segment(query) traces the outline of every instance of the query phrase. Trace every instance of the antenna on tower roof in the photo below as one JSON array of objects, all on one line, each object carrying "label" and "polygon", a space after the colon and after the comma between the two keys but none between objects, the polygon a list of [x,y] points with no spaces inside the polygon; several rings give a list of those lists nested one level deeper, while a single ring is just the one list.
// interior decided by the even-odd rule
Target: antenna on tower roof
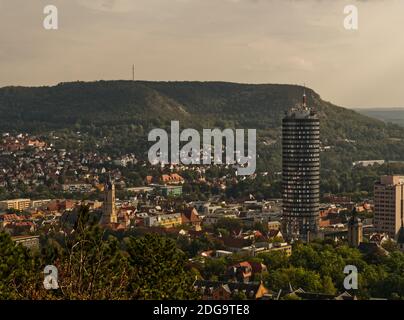
[{"label": "antenna on tower roof", "polygon": [[307,107],[307,103],[306,90],[306,86],[304,83],[303,98],[303,102],[302,100],[303,106],[303,108],[306,108]]},{"label": "antenna on tower roof", "polygon": [[132,69],[132,81],[135,81],[135,64],[133,64]]}]

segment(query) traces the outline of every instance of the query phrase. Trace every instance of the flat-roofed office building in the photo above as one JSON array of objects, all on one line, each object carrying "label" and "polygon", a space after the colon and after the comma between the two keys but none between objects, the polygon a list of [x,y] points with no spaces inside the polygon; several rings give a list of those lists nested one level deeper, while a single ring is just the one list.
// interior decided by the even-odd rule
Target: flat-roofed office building
[{"label": "flat-roofed office building", "polygon": [[382,176],[379,182],[376,183],[374,187],[374,225],[377,232],[386,233],[392,238],[397,239],[399,231],[402,225],[404,210],[404,176],[393,176]]}]

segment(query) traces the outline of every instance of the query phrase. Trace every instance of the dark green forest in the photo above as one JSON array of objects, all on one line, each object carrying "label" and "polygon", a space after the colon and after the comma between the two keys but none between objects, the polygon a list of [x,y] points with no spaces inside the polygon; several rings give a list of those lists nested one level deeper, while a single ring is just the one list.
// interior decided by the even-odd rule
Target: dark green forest
[{"label": "dark green forest", "polygon": [[[216,82],[167,82],[99,81],[87,83],[83,82],[63,83],[53,87],[5,87],[0,89],[0,110],[2,114],[0,121],[0,130],[7,131],[41,133],[62,130],[79,130],[95,137],[105,137],[115,139],[125,138],[129,143],[138,140],[146,140],[148,130],[157,127],[168,128],[171,120],[179,120],[183,128],[192,127],[197,129],[218,127],[223,128],[257,128],[262,141],[279,140],[281,120],[286,111],[300,102],[303,91],[301,86],[264,84],[257,85]],[[344,160],[373,159],[385,158],[392,160],[401,160],[404,149],[404,142],[397,140],[404,137],[404,128],[379,121],[322,100],[318,94],[307,88],[308,104],[320,113],[322,129],[321,133],[323,145],[335,146],[335,154]],[[122,148],[128,147],[123,143]],[[345,139],[355,142],[346,142]],[[337,155],[344,150],[343,154]]]}]

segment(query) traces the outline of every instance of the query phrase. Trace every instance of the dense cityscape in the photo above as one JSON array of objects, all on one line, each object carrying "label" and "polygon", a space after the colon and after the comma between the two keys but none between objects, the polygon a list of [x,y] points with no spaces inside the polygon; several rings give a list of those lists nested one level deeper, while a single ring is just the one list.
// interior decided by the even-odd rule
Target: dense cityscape
[{"label": "dense cityscape", "polygon": [[[404,44],[402,36],[404,1],[232,0],[54,0],[50,3],[37,0],[0,0],[0,306],[10,307],[13,316],[25,311],[29,317],[85,317],[80,307],[89,307],[91,319],[110,314],[134,318],[176,319],[219,316],[244,319],[276,316],[287,317],[292,312],[319,318],[356,316],[345,307],[351,306],[363,317],[364,310],[379,311],[382,317],[404,298],[404,80],[402,75]],[[390,306],[381,309],[377,301]]]},{"label": "dense cityscape", "polygon": [[[374,182],[374,196],[354,201],[348,196],[327,193],[320,195],[320,158],[320,121],[315,108],[311,108],[304,93],[302,102],[287,112],[283,119],[282,144],[282,198],[258,198],[250,193],[236,199],[220,192],[241,180],[225,164],[216,169],[228,172],[221,179],[209,178],[206,172],[217,166],[152,165],[132,154],[126,154],[116,158],[92,152],[78,153],[73,150],[59,149],[45,139],[25,134],[3,133],[1,146],[2,198],[12,194],[46,194],[51,197],[7,198],[0,201],[1,242],[3,264],[13,259],[24,259],[33,266],[32,274],[19,274],[18,270],[4,269],[0,284],[2,298],[38,298],[123,299],[127,298],[156,299],[160,298],[221,300],[240,299],[260,300],[301,299],[351,300],[360,299],[399,299],[404,297],[402,278],[393,268],[399,268],[404,258],[404,176],[384,175]],[[48,291],[41,288],[39,268],[50,264],[58,267],[60,289]],[[360,275],[358,288],[343,287],[345,265],[355,265]],[[203,190],[208,187],[217,189],[217,194],[201,200],[196,193],[189,201],[193,189],[186,184],[196,184]],[[87,258],[77,266],[65,264],[84,252]],[[354,166],[381,166],[382,161],[361,161]],[[173,275],[164,268],[174,262],[178,268]],[[100,270],[87,270],[84,265],[98,263]],[[94,252],[81,241],[87,241],[100,251]],[[91,284],[97,277],[103,277],[104,283]],[[135,176],[129,172],[140,169],[143,175]],[[117,258],[106,261],[104,255]],[[158,289],[163,281],[167,289]],[[258,173],[246,179],[256,179]],[[24,287],[31,280],[29,289]]]}]

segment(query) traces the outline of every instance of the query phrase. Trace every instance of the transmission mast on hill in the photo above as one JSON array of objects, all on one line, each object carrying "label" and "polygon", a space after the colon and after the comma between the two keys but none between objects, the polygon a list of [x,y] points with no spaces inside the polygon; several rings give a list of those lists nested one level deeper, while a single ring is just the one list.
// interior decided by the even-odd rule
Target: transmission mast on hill
[{"label": "transmission mast on hill", "polygon": [[133,64],[132,69],[132,80],[135,81],[135,64]]}]

